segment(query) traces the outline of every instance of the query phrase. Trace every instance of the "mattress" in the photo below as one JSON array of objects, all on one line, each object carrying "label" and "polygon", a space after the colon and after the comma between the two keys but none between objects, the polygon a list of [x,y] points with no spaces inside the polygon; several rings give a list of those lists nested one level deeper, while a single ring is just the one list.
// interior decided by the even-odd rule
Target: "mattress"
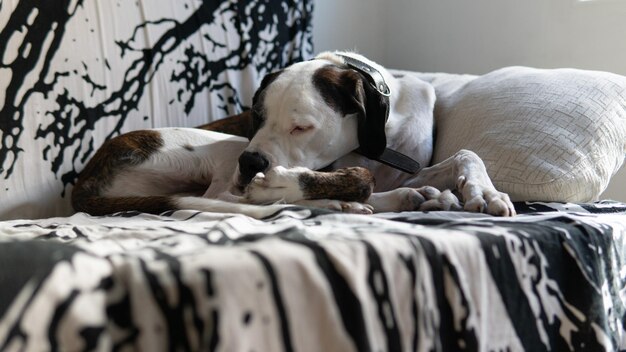
[{"label": "mattress", "polygon": [[261,221],[240,215],[182,211],[151,215],[129,211],[99,218],[80,213],[70,217],[0,222],[0,350],[114,350],[305,351],[478,351],[614,351],[626,348],[625,320],[626,296],[626,203],[602,202],[593,204],[517,203],[518,217],[504,218],[460,212],[414,212],[353,215],[297,207],[289,208]]}]

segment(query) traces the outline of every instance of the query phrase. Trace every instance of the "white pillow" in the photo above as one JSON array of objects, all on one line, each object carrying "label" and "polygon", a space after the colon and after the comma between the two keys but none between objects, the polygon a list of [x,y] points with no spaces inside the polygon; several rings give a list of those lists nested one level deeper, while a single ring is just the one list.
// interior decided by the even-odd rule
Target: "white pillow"
[{"label": "white pillow", "polygon": [[438,101],[435,109],[437,133],[434,162],[441,161],[463,148],[474,151],[484,160],[489,174],[498,189],[509,194],[513,200],[531,200],[585,202],[597,200],[623,162],[626,151],[626,77],[604,72],[563,69],[546,70],[521,67],[508,67],[478,77],[458,76],[460,84],[454,86],[450,75],[438,80],[433,77],[424,77],[436,87]]}]

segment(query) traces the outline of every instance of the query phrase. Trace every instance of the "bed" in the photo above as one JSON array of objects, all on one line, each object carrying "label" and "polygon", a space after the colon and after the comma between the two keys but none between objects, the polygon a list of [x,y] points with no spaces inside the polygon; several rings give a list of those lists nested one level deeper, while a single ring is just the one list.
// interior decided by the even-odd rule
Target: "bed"
[{"label": "bed", "polygon": [[[541,120],[547,109],[588,123],[576,127],[585,132],[561,137],[604,153],[582,151],[568,155],[549,149],[566,164],[596,168],[592,173],[561,169],[566,183],[551,184],[541,180],[545,173],[521,174],[518,160],[509,159],[497,175],[515,172],[520,182],[511,187],[511,192],[530,192],[528,179],[537,177],[536,195],[560,197],[567,202],[515,202],[518,216],[509,219],[464,212],[410,212],[357,215],[293,206],[260,221],[240,215],[183,210],[153,215],[127,211],[99,217],[72,211],[69,199],[77,175],[98,146],[111,137],[135,129],[169,126],[198,126],[247,110],[259,81],[268,72],[312,57],[311,18],[314,1],[205,1],[127,0],[105,2],[25,0],[0,3],[0,79],[3,98],[0,113],[0,350],[122,350],[301,351],[626,351],[626,204],[614,201],[582,201],[580,191],[599,192],[623,161],[626,130],[626,85],[612,75],[602,89],[576,90],[592,97],[588,109],[580,95],[568,95],[571,103],[551,107],[523,104],[533,114],[512,113],[499,90],[493,106],[469,93],[457,92],[476,76],[410,73],[434,85],[440,102],[434,112],[442,117],[472,111],[477,117],[494,116],[494,111]],[[481,157],[502,160],[502,149],[477,144]],[[518,141],[512,145],[536,146],[538,141]],[[509,155],[524,156],[524,150],[510,150]],[[539,171],[545,163],[524,169]]]},{"label": "bed", "polygon": [[345,214],[293,207],[260,221],[238,215],[180,211],[156,215],[128,212],[95,218],[82,213],[65,218],[8,221],[0,224],[0,276],[2,284],[0,343],[1,350],[86,350],[347,351],[465,351],[615,351],[625,348],[626,270],[626,204],[614,202],[589,204],[517,203],[518,217],[502,218],[459,212],[421,212],[387,213],[370,216]]}]

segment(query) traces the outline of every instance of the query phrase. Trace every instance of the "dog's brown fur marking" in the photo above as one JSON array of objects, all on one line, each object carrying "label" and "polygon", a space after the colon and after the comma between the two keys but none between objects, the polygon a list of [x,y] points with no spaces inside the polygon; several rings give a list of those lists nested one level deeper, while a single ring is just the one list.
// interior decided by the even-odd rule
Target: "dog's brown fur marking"
[{"label": "dog's brown fur marking", "polygon": [[368,199],[372,192],[376,181],[367,169],[360,167],[350,167],[336,170],[332,172],[319,172],[311,171],[300,176],[299,181],[305,199],[336,199],[346,201],[364,202]]},{"label": "dog's brown fur marking", "polygon": [[120,211],[135,210],[152,213],[158,213],[175,208],[169,197],[163,196],[137,197],[103,197],[102,192],[110,185],[117,174],[129,166],[140,164],[164,145],[159,132],[148,130],[130,132],[107,141],[101,146],[82,171],[72,192],[72,204],[75,210],[89,213],[93,215],[103,215]]},{"label": "dog's brown fur marking", "polygon": [[326,103],[332,108],[343,115],[359,112],[360,103],[357,95],[360,90],[360,85],[362,85],[362,77],[356,71],[343,69],[333,65],[329,65],[320,68],[313,74],[312,79],[314,85]]}]

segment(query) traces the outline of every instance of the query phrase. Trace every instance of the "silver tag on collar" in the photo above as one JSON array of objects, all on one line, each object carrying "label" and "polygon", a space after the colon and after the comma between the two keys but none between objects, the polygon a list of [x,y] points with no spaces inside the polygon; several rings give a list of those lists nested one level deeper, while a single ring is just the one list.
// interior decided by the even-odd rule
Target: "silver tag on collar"
[{"label": "silver tag on collar", "polygon": [[369,78],[369,82],[373,88],[377,90],[380,94],[384,96],[389,97],[391,93],[388,85],[387,85],[383,75],[376,69],[372,66],[364,62],[349,56],[337,53],[336,55],[342,57],[346,65],[362,73]]}]

